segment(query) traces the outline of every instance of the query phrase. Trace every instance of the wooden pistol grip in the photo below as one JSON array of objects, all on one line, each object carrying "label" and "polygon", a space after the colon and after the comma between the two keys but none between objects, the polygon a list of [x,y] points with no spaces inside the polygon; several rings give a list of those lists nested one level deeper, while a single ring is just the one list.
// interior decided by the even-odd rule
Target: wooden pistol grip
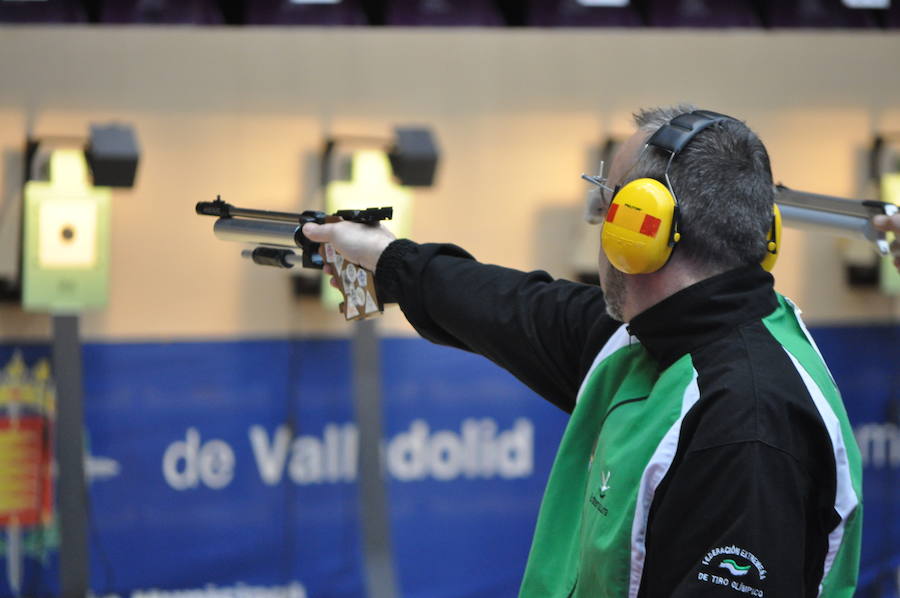
[{"label": "wooden pistol grip", "polygon": [[[325,261],[334,268],[336,280],[343,299],[341,310],[347,320],[358,320],[378,315],[383,313],[375,288],[374,273],[358,265],[347,260],[328,243],[323,243],[320,248],[320,253]],[[325,222],[334,222],[341,221],[339,217],[328,217]]]}]

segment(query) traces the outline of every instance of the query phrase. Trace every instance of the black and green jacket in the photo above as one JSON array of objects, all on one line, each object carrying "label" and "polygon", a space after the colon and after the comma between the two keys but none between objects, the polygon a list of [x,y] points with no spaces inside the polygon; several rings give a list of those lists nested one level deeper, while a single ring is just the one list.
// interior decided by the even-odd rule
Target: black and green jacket
[{"label": "black and green jacket", "polygon": [[601,292],[596,287],[551,279],[545,272],[525,273],[479,263],[453,245],[419,245],[402,239],[391,244],[379,260],[376,277],[381,300],[399,303],[411,324],[427,339],[485,355],[571,415],[546,487],[520,597],[684,597],[689,596],[852,597],[858,568],[861,525],[861,471],[859,455],[839,393],[795,306],[774,291],[772,276],[756,266],[731,271],[689,287],[645,311],[624,326],[607,316]]}]

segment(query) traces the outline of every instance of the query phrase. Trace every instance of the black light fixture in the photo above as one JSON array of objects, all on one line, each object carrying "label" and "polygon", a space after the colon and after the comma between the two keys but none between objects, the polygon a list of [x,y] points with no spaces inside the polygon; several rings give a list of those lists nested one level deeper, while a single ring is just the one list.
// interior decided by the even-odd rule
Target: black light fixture
[{"label": "black light fixture", "polygon": [[438,149],[431,131],[424,127],[396,127],[395,132],[395,143],[388,153],[391,166],[394,174],[401,185],[413,187],[429,187],[433,185],[438,159]]},{"label": "black light fixture", "polygon": [[412,187],[433,187],[440,153],[431,128],[423,126],[400,125],[395,127],[393,139],[365,136],[330,136],[325,139],[321,156],[320,185],[324,188],[332,179],[334,152],[338,145],[347,144],[382,148],[388,156],[393,174],[400,185]]},{"label": "black light fixture", "polygon": [[26,140],[24,181],[44,179],[47,175],[46,168],[52,151],[61,147],[82,146],[91,173],[92,185],[102,187],[133,188],[139,161],[140,151],[134,130],[130,125],[118,123],[92,124],[89,127],[90,134],[86,141],[83,137],[53,136],[30,137]]},{"label": "black light fixture", "polygon": [[90,135],[88,143],[85,149],[85,155],[93,176],[94,186],[105,186],[123,188],[133,187],[139,158],[139,150],[134,132],[130,126],[120,124],[92,125],[90,127]]}]

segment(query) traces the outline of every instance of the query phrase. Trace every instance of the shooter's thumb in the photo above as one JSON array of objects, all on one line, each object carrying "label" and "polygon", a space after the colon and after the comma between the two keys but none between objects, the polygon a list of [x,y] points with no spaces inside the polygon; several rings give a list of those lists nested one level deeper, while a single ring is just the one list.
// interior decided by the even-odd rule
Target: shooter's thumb
[{"label": "shooter's thumb", "polygon": [[332,224],[326,224],[308,223],[303,226],[302,231],[304,235],[312,241],[317,242],[328,242],[332,240]]}]

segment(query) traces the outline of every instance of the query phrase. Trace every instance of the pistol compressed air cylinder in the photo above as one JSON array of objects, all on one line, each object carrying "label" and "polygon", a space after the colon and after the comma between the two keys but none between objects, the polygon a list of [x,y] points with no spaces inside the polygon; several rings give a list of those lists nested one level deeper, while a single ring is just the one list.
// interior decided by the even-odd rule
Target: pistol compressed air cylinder
[{"label": "pistol compressed air cylinder", "polygon": [[221,240],[273,246],[294,248],[298,247],[294,237],[301,226],[297,223],[269,221],[254,219],[230,218],[220,218],[214,224],[214,234]]}]

